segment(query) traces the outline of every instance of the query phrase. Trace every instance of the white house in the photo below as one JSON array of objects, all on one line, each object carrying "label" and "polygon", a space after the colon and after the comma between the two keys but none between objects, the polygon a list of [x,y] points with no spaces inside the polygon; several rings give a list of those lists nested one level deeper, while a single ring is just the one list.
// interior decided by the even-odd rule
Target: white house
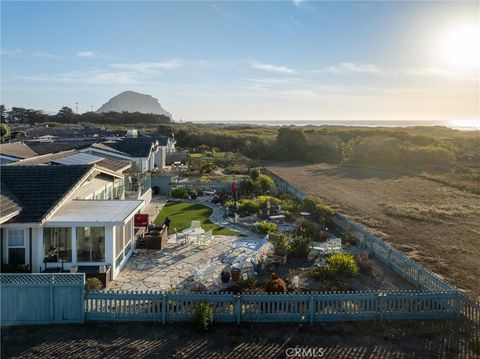
[{"label": "white house", "polygon": [[166,154],[175,151],[175,143],[173,139],[162,136],[156,137],[136,137],[120,138],[114,141],[110,141],[94,144],[86,148],[79,150],[82,152],[104,157],[108,157],[121,160],[132,162],[132,168],[140,172],[144,172],[158,168],[164,168],[166,164]]},{"label": "white house", "polygon": [[89,165],[17,165],[1,167],[0,225],[2,265],[19,265],[34,272],[62,269],[67,270],[96,270],[105,267],[111,270],[111,279],[115,278],[132,253],[134,246],[134,229],[133,218],[146,203],[142,200],[123,200],[123,175],[95,164]]}]

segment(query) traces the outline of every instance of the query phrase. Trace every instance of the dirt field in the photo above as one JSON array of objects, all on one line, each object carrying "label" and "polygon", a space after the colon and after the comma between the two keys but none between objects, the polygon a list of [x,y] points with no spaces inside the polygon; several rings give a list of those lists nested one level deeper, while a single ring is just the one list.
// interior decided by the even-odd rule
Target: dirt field
[{"label": "dirt field", "polygon": [[363,224],[385,240],[394,246],[461,289],[466,290],[473,298],[480,299],[480,196],[429,180],[417,177],[398,174],[392,171],[338,166],[324,164],[304,165],[288,163],[267,165],[270,170],[292,184],[303,190],[318,196],[341,212]]},{"label": "dirt field", "polygon": [[[343,358],[362,359],[371,358],[478,358],[480,352],[479,331],[460,322],[436,321],[366,322],[337,324],[333,323],[319,324],[312,327],[308,325],[214,325],[210,332],[202,334],[195,332],[190,324],[164,325],[157,323],[91,323],[84,325],[39,326],[2,328],[1,358],[187,358],[203,359],[218,358],[263,358]],[[290,348],[294,348],[316,350],[294,356]]]}]

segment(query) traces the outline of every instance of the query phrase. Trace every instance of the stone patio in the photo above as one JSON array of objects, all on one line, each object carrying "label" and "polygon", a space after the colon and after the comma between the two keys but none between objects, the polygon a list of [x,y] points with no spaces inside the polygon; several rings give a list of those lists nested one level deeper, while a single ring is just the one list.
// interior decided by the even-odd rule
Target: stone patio
[{"label": "stone patio", "polygon": [[[153,250],[139,249],[129,260],[115,280],[111,282],[108,289],[115,290],[159,291],[164,290],[185,290],[193,281],[193,269],[203,269],[211,264],[215,264],[217,281],[204,283],[209,290],[220,290],[220,274],[223,268],[227,265],[228,259],[222,264],[223,254],[230,250],[230,245],[239,237],[235,236],[221,236],[217,235],[212,238],[211,246],[203,248],[194,243],[184,245],[170,244],[163,250]],[[229,258],[239,255],[245,249],[235,249]]]}]

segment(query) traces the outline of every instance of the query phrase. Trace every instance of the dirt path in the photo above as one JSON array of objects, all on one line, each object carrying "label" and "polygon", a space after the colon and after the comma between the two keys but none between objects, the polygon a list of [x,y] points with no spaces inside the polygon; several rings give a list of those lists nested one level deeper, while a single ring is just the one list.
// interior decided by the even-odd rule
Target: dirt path
[{"label": "dirt path", "polygon": [[330,165],[325,164],[307,165],[287,163],[266,166],[273,172],[301,189],[318,196],[341,212],[362,223],[378,235],[436,273],[444,277],[453,284],[466,291],[478,300],[480,295],[480,196],[419,177],[403,175],[389,171]]},{"label": "dirt path", "polygon": [[[91,323],[84,325],[69,325],[2,328],[1,358],[184,358],[208,359],[213,358],[314,358],[473,358],[480,354],[478,338],[479,333],[459,322],[431,321],[402,322],[372,322],[337,324],[331,323],[312,326],[306,325],[215,325],[210,332],[203,334],[193,331],[191,324],[163,325],[156,323]],[[286,355],[293,353],[291,348],[310,349],[315,351],[316,355],[296,356]]]}]

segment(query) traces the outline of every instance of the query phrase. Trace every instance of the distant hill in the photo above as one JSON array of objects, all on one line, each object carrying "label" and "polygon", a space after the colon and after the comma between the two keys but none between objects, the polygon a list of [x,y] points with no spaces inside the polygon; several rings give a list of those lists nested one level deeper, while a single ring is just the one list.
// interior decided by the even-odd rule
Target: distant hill
[{"label": "distant hill", "polygon": [[127,112],[131,113],[138,112],[146,114],[150,114],[165,115],[172,119],[172,115],[164,109],[156,98],[146,94],[142,94],[132,91],[125,91],[113,97],[99,108],[95,113],[116,112]]}]

